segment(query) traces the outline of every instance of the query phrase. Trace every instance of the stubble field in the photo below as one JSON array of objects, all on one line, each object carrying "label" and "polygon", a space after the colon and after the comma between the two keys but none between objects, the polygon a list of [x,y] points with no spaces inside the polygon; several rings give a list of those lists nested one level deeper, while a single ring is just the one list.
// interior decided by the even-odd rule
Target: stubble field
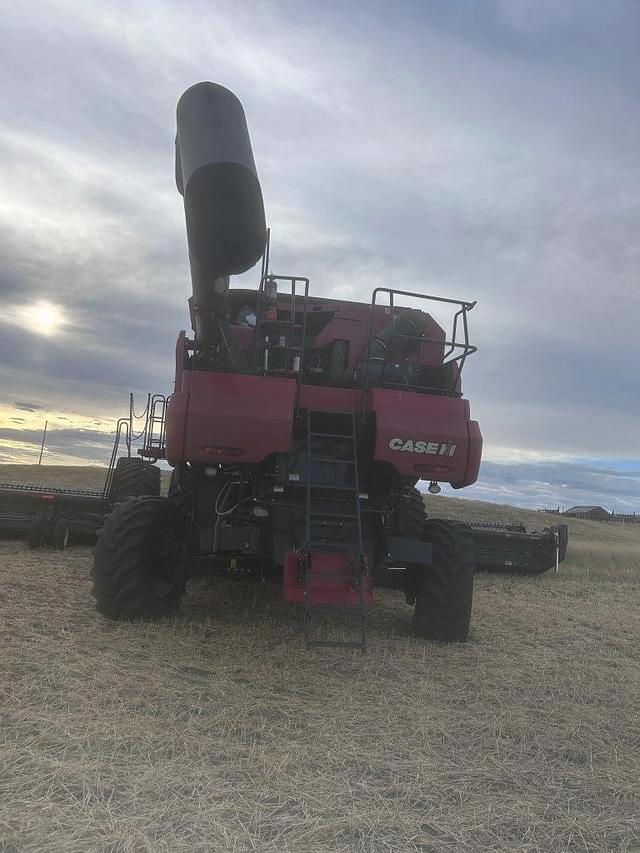
[{"label": "stubble field", "polygon": [[[553,851],[640,850],[640,676],[640,527],[573,521],[568,557],[560,572],[536,578],[478,575],[471,638],[466,645],[429,644],[410,636],[410,612],[399,593],[383,592],[370,614],[368,655],[340,650],[305,650],[301,638],[301,612],[281,603],[278,587],[245,587],[219,582],[191,582],[178,619],[152,624],[111,624],[95,613],[90,592],[90,548],[30,552],[23,542],[0,542],[0,851],[297,851]],[[427,507],[433,516],[522,520],[530,527],[553,523],[553,517],[438,496]],[[95,469],[44,469],[47,483],[97,487],[103,475]],[[1,466],[0,481],[34,481],[33,471]],[[339,613],[333,628],[338,635],[346,617]]]}]

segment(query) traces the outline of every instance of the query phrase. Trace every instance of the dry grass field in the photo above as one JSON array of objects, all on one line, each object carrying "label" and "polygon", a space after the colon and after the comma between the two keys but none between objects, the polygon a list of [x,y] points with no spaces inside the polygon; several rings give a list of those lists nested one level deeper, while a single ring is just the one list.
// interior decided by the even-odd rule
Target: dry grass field
[{"label": "dry grass field", "polygon": [[[0,542],[1,613],[0,851],[110,851],[296,851],[567,851],[640,850],[640,605],[640,528],[572,521],[568,558],[560,573],[535,578],[478,575],[471,638],[466,645],[427,644],[410,636],[410,612],[398,593],[382,593],[370,615],[370,650],[366,657],[349,651],[303,649],[300,610],[282,605],[277,587],[245,588],[224,583],[192,582],[178,619],[156,624],[113,624],[96,615],[90,594],[90,549],[30,552],[22,542]],[[428,505],[432,515],[515,520],[541,528],[555,517],[438,496]],[[39,469],[46,474],[1,466],[0,480],[100,486],[103,474],[95,469]]]}]

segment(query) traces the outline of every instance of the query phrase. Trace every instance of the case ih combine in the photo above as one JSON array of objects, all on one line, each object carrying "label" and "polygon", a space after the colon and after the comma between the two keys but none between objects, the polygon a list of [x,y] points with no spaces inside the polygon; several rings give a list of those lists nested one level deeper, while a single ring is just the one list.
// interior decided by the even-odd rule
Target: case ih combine
[{"label": "case ih combine", "polygon": [[[474,573],[473,545],[468,529],[460,523],[426,519],[416,481],[448,482],[457,489],[476,481],[481,456],[482,436],[462,395],[461,374],[466,358],[476,349],[469,344],[467,316],[474,304],[378,286],[368,304],[314,296],[307,278],[271,274],[262,196],[241,103],[227,88],[203,82],[185,91],[177,107],[176,182],[184,202],[193,294],[189,302],[194,337],[178,334],[174,393],[167,400],[155,398],[143,454],[149,461],[121,459],[120,476],[141,480],[128,491],[141,495],[116,503],[99,535],[92,572],[98,611],[112,618],[158,617],[176,612],[188,577],[220,575],[259,580],[282,579],[285,601],[304,605],[306,644],[366,646],[365,614],[375,585],[403,585],[417,635],[434,640],[463,641],[468,637]],[[322,605],[349,605],[358,625],[358,640],[341,643],[320,640],[314,630],[313,609]],[[148,466],[163,457],[174,469],[168,498],[149,488]],[[230,289],[230,276],[248,271],[262,258],[262,272],[257,289]],[[453,323],[448,335],[428,312],[430,306],[449,307]]]}]

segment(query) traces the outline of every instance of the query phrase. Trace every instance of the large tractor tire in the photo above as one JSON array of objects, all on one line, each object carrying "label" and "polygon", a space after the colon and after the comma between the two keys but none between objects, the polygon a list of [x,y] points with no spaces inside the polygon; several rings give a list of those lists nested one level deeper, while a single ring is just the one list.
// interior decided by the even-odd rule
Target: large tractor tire
[{"label": "large tractor tire", "polygon": [[448,642],[465,642],[468,637],[472,605],[474,573],[474,554],[473,543],[467,527],[463,524],[445,520],[426,520],[421,537],[432,545],[432,564],[424,569],[417,590],[413,620],[413,625],[416,635],[430,640]]},{"label": "large tractor tire", "polygon": [[138,497],[116,504],[98,535],[91,575],[94,581],[92,590],[98,611],[108,618],[125,620],[158,618],[175,614],[184,593],[184,584],[182,568],[183,548],[183,528],[179,513],[164,498]]},{"label": "large tractor tire", "polygon": [[58,550],[65,550],[68,544],[70,536],[70,529],[69,522],[63,517],[57,519],[54,527],[53,538],[54,547]]},{"label": "large tractor tire", "polygon": [[425,520],[425,508],[422,494],[414,487],[409,487],[395,493],[391,499],[392,511],[386,516],[385,529],[389,535],[421,539]]},{"label": "large tractor tire", "polygon": [[184,515],[189,511],[193,500],[192,493],[192,478],[191,471],[184,465],[179,472],[176,468],[172,471],[167,495],[170,502],[175,507]]},{"label": "large tractor tire", "polygon": [[412,487],[402,493],[400,499],[396,513],[396,522],[394,526],[395,535],[421,539],[425,520],[425,506],[423,497],[416,487]]},{"label": "large tractor tire", "polygon": [[[383,531],[388,548],[390,537],[403,537],[420,540],[425,522],[425,511],[423,498],[420,492],[414,487],[403,487],[394,490],[388,501],[388,509],[385,513],[383,524]],[[394,571],[390,566],[387,550],[381,552],[381,561],[377,564],[375,574],[375,586],[397,589],[405,586],[406,579],[405,572]]]},{"label": "large tractor tire", "polygon": [[134,457],[121,457],[117,462],[109,495],[110,502],[115,503],[131,497],[146,496],[160,497],[161,489],[161,471],[157,466],[140,458]]},{"label": "large tractor tire", "polygon": [[34,516],[29,525],[27,532],[26,539],[28,547],[32,550],[36,550],[42,547],[45,542],[47,525],[44,516],[39,515]]}]

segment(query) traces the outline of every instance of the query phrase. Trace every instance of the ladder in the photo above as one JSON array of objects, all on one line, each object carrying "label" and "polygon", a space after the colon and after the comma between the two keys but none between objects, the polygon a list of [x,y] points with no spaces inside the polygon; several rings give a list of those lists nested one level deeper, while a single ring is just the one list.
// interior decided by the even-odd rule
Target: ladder
[{"label": "ladder", "polygon": [[144,443],[143,449],[146,455],[157,458],[164,458],[165,454],[165,440],[167,400],[165,396],[160,394],[156,394],[151,397],[148,412],[143,439]]},{"label": "ladder", "polygon": [[[304,444],[305,451],[306,493],[304,520],[304,558],[302,565],[304,588],[304,634],[306,647],[321,646],[366,649],[366,609],[369,577],[363,543],[358,464],[357,427],[355,413],[331,413],[306,410],[304,422],[306,434]],[[358,606],[360,637],[355,641],[332,641],[313,638],[311,627],[314,604],[347,604]],[[331,432],[322,429],[322,421],[331,423]],[[318,593],[321,587],[325,595]]]}]

